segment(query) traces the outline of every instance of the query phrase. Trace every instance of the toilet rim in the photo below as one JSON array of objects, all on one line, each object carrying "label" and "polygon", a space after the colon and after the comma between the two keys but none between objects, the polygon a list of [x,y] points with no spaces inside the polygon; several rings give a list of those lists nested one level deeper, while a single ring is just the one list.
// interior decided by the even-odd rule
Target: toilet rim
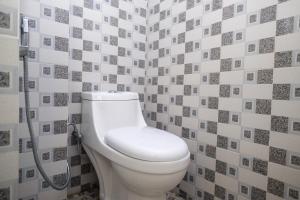
[{"label": "toilet rim", "polygon": [[87,144],[83,144],[90,148],[102,155],[108,159],[112,162],[126,168],[130,170],[136,171],[144,173],[157,174],[169,174],[178,172],[186,169],[188,166],[190,162],[190,152],[189,152],[182,158],[178,160],[165,162],[163,161],[147,161],[134,158],[128,156],[122,153],[117,151],[106,144],[102,141],[101,140],[102,145],[100,145],[98,149],[95,149]]}]

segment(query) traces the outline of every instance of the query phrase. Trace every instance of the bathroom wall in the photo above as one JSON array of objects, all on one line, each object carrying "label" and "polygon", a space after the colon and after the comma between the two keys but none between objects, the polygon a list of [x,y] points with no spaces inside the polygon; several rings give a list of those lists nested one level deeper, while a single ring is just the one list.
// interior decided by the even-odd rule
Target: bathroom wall
[{"label": "bathroom wall", "polygon": [[300,52],[300,0],[159,0],[150,0],[148,7],[150,14],[148,21],[148,45],[147,62],[148,60],[146,94],[145,98],[147,121],[153,126],[170,131],[182,137],[187,143],[191,152],[191,162],[187,174],[176,191],[185,199],[254,199],[300,199],[300,193]]},{"label": "bathroom wall", "polygon": [[19,105],[18,82],[18,67],[19,63],[18,36],[18,25],[19,3],[17,0],[6,1],[4,0],[0,0],[0,78],[0,164],[0,199],[15,199],[16,195],[18,179],[18,168],[19,162],[17,129],[18,121],[18,109]]},{"label": "bathroom wall", "polygon": [[30,41],[29,64],[30,94],[32,118],[37,142],[38,140],[40,158],[47,173],[56,184],[63,184],[65,179],[67,159],[71,167],[71,182],[68,188],[62,191],[54,191],[40,176],[33,160],[30,141],[24,114],[24,107],[22,77],[22,71],[20,67],[20,97],[19,154],[20,160],[18,194],[18,199],[66,199],[67,195],[85,191],[91,192],[98,188],[98,181],[91,163],[82,148],[77,145],[75,138],[71,136],[72,128],[67,126],[68,121],[76,124],[79,129],[81,121],[81,92],[86,91],[114,90],[123,91],[127,90],[139,92],[142,100],[144,91],[145,66],[146,18],[146,1],[136,0],[80,0],[72,1],[66,0],[62,1],[52,0],[21,0],[21,13],[30,18]]}]

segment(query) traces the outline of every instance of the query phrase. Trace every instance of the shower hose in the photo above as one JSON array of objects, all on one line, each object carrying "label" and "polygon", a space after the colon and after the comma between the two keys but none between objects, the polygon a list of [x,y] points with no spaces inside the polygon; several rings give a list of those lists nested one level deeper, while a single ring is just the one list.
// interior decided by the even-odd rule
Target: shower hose
[{"label": "shower hose", "polygon": [[56,183],[52,182],[45,172],[40,161],[38,154],[38,150],[36,142],[34,135],[31,118],[30,115],[30,102],[29,97],[28,78],[28,59],[26,55],[22,56],[24,68],[23,78],[24,80],[24,88],[25,104],[25,108],[27,123],[30,136],[32,144],[32,150],[34,159],[37,167],[40,173],[44,179],[50,186],[56,190],[61,190],[65,189],[68,185],[70,181],[70,175],[71,177],[70,168],[68,162],[67,163],[67,175],[65,183]]}]

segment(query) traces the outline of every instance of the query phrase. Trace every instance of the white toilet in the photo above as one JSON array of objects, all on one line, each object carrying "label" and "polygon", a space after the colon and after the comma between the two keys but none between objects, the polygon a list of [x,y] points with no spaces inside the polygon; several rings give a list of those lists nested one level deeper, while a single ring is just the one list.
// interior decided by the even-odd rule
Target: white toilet
[{"label": "white toilet", "polygon": [[82,106],[82,121],[81,132],[83,136],[83,145],[97,173],[100,185],[100,200],[166,200],[166,192],[174,188],[181,180],[184,176],[190,160],[190,154],[187,146],[183,140],[173,134],[157,129],[148,127],[145,122],[141,110],[137,93],[127,92],[88,92],[82,94],[83,103]]}]

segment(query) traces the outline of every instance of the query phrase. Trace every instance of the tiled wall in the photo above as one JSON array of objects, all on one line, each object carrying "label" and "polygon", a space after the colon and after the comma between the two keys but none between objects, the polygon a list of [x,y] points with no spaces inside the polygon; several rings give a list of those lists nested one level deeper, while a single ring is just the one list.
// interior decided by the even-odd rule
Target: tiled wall
[{"label": "tiled wall", "polygon": [[19,162],[17,130],[18,119],[19,96],[18,91],[18,67],[19,63],[18,58],[19,58],[18,43],[18,25],[19,5],[18,0],[4,1],[6,0],[0,0],[0,75],[0,199],[15,199],[17,190],[18,180],[18,168]]},{"label": "tiled wall", "polygon": [[147,120],[149,124],[172,132],[182,137],[187,143],[192,154],[188,173],[178,188],[178,193],[185,199],[222,199],[231,200],[235,199],[270,200],[281,199],[300,200],[300,58],[300,0],[155,0],[150,0],[148,7],[150,14],[148,20],[148,54],[147,83],[145,100]]},{"label": "tiled wall", "polygon": [[[67,159],[71,167],[71,182],[68,188],[62,191],[56,191],[44,182],[38,172],[33,160],[30,141],[24,114],[23,85],[20,84],[20,103],[19,146],[20,157],[18,198],[23,200],[28,199],[65,199],[68,194],[73,194],[82,191],[93,191],[97,186],[98,181],[91,163],[81,147],[79,149],[75,139],[71,136],[72,128],[67,126],[68,121],[76,123],[79,130],[81,121],[81,91],[117,90],[122,91],[128,90],[139,92],[142,100],[144,93],[145,64],[146,26],[146,0],[78,0],[74,1],[66,0],[62,1],[44,0],[21,0],[21,12],[30,18],[30,42],[29,65],[30,95],[33,125],[39,147],[40,158],[46,172],[57,185],[65,181]],[[20,83],[22,79],[22,71],[20,67]]]}]

